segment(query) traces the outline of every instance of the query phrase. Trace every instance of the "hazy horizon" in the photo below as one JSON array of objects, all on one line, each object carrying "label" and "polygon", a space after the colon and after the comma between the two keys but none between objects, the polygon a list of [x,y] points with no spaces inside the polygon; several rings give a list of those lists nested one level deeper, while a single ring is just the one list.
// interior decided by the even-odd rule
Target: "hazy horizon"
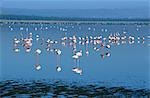
[{"label": "hazy horizon", "polygon": [[1,14],[28,15],[40,16],[57,17],[73,17],[92,18],[150,18],[149,1],[147,0],[121,0],[123,1],[115,0],[80,0],[82,1],[76,0],[78,1],[72,0],[55,0],[57,1],[49,0],[50,1],[46,0],[22,0],[23,1],[15,0],[0,0],[1,2]]},{"label": "hazy horizon", "polygon": [[0,7],[3,8],[10,8],[27,9],[138,9],[142,8],[149,9],[149,4],[150,4],[148,0],[136,0],[138,1],[133,0],[129,1],[130,0],[124,0],[120,1],[116,0],[105,0],[107,1],[103,0],[99,1],[97,0],[91,1],[93,0],[82,0],[80,1],[76,0],[78,1],[70,0],[72,1],[64,0],[55,0],[57,1],[49,0],[51,1],[43,0],[44,1],[38,0],[32,0],[28,1],[28,0],[27,1],[23,0],[22,1],[14,0],[0,0],[1,2],[1,3]]}]

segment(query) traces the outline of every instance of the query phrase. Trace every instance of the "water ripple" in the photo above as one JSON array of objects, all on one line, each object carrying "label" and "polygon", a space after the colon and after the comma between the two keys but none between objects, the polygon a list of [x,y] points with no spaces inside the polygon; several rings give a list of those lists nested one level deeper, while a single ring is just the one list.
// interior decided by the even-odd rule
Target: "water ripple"
[{"label": "water ripple", "polygon": [[150,90],[144,89],[131,89],[123,87],[104,87],[97,85],[87,84],[89,85],[79,85],[71,83],[71,84],[60,81],[56,81],[50,82],[52,81],[46,82],[41,80],[39,81],[21,81],[8,80],[4,81],[1,81],[0,84],[0,92],[1,90],[0,96],[3,97],[100,97],[105,98],[105,97],[109,98],[116,97],[114,98],[127,97],[139,97],[149,98],[150,96]]}]

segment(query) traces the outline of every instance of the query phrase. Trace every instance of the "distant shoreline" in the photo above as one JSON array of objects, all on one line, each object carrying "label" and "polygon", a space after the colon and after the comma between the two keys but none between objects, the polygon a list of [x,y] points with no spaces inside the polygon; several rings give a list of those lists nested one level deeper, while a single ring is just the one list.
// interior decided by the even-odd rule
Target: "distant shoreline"
[{"label": "distant shoreline", "polygon": [[116,21],[118,20],[112,21],[105,21],[107,20],[103,21],[70,21],[64,20],[66,21],[61,21],[57,20],[59,21],[55,20],[6,20],[0,19],[0,23],[26,23],[37,24],[44,23],[42,24],[46,23],[44,24],[57,23],[68,23],[69,25],[69,23],[84,24],[140,24],[149,25],[150,23],[150,21]]},{"label": "distant shoreline", "polygon": [[150,19],[139,19],[123,18],[114,19],[112,18],[113,19],[109,18],[81,18],[65,17],[46,17],[36,16],[32,16],[16,15],[0,15],[0,23],[8,22],[23,23],[80,23],[78,24],[83,23],[95,23],[110,24],[146,24],[146,25],[150,24]]}]

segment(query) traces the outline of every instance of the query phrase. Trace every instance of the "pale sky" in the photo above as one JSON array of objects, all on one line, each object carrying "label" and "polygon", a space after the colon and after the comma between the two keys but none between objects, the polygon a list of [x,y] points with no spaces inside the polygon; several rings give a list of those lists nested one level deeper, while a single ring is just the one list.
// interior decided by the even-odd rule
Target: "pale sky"
[{"label": "pale sky", "polygon": [[149,0],[0,0],[1,4],[1,7],[6,8],[15,8],[32,9],[106,9],[123,8],[140,8],[147,7],[148,9],[149,4]]}]

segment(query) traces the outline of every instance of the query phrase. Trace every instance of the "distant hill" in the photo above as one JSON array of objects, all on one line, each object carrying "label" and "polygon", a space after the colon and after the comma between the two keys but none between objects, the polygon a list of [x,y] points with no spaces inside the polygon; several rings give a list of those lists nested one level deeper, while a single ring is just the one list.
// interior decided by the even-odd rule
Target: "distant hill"
[{"label": "distant hill", "polygon": [[150,19],[144,18],[146,19],[142,18],[136,18],[132,19],[128,18],[83,18],[69,17],[50,17],[38,16],[34,16],[20,15],[0,15],[0,19],[7,20],[39,20],[54,21],[150,21]]}]

